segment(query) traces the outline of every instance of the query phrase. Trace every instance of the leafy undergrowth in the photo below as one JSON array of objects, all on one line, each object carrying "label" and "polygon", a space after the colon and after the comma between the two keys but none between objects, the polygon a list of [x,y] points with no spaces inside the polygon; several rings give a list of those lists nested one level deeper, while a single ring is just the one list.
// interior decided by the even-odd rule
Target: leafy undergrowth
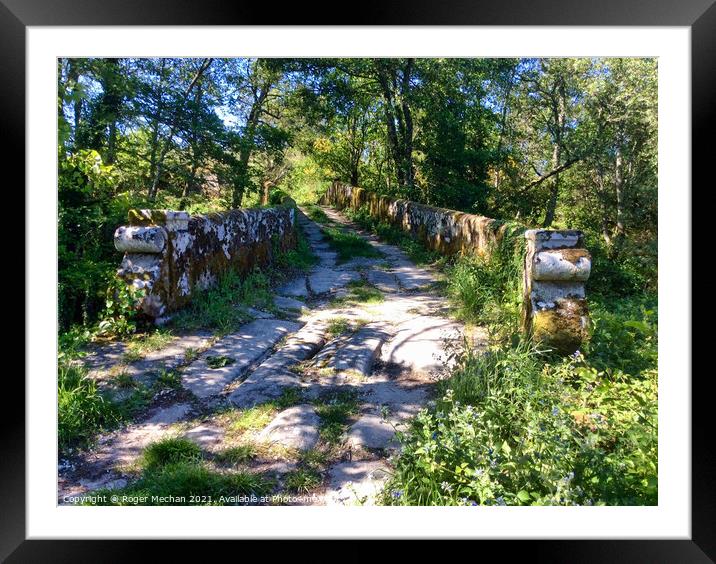
[{"label": "leafy undergrowth", "polygon": [[318,258],[313,254],[308,241],[300,228],[296,230],[297,238],[297,244],[295,248],[276,254],[276,259],[275,264],[278,269],[282,269],[290,271],[307,271],[318,262]]},{"label": "leafy undergrowth", "polygon": [[408,432],[398,435],[404,447],[396,466],[396,472],[384,492],[384,504],[404,505],[657,505],[657,332],[655,310],[645,308],[639,299],[594,304],[594,334],[584,351],[567,358],[558,359],[527,344],[501,345],[485,355],[465,354],[450,377],[440,384],[441,398],[433,409],[421,411]]},{"label": "leafy undergrowth", "polygon": [[250,307],[269,307],[272,302],[269,277],[263,272],[257,269],[245,277],[241,277],[238,273],[231,271],[224,274],[215,286],[204,291],[195,293],[189,306],[175,315],[171,322],[172,326],[180,330],[212,329],[219,335],[227,334],[248,321],[250,317],[243,306]]}]

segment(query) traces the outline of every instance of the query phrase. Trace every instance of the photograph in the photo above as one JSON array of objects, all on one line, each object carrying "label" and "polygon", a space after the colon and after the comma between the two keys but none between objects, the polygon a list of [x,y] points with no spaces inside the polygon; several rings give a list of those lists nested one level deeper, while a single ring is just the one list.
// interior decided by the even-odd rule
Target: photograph
[{"label": "photograph", "polygon": [[171,14],[149,0],[145,10],[88,9],[93,0],[56,0],[67,10],[27,10],[12,0],[12,9],[0,12],[3,76],[16,87],[0,89],[7,167],[25,170],[25,379],[8,379],[6,397],[25,409],[6,422],[0,560],[11,562],[128,561],[147,545],[192,561],[215,541],[233,541],[229,550],[262,549],[260,541],[281,540],[287,557],[308,541],[425,540],[479,540],[479,547],[551,562],[707,562],[713,558],[713,491],[707,377],[692,368],[692,255],[692,187],[710,159],[716,9],[698,3],[654,11],[580,7],[499,7],[493,15],[434,6],[396,16],[389,7],[362,26],[244,15],[219,5],[179,6]]},{"label": "photograph", "polygon": [[58,505],[381,506],[655,506],[659,504],[658,345],[658,195],[659,61],[654,57],[363,57],[337,58],[219,57],[58,57],[57,62],[57,501]]}]

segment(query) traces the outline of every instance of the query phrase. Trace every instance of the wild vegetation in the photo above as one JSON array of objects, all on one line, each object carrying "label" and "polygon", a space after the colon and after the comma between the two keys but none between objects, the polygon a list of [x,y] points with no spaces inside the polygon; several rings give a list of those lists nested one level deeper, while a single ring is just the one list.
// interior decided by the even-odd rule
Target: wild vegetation
[{"label": "wild vegetation", "polygon": [[[333,227],[321,208],[311,207],[334,178],[388,195],[537,227],[583,229],[594,262],[587,290],[593,323],[591,340],[573,358],[558,358],[524,340],[518,332],[522,249],[513,238],[490,257],[439,257],[397,229],[373,219],[364,209],[349,211],[352,219],[391,243],[401,245],[415,262],[435,264],[447,274],[445,288],[458,319],[488,327],[492,342],[486,355],[464,351],[450,378],[440,383],[439,398],[400,438],[404,447],[382,501],[391,504],[657,504],[657,62],[653,59],[231,59],[59,59],[58,63],[58,270],[60,447],[79,444],[125,420],[150,392],[138,388],[121,404],[106,399],[75,361],[90,340],[123,338],[134,343],[128,350],[136,358],[165,341],[170,332],[203,327],[225,334],[245,321],[248,306],[270,307],[272,286],[292,269],[307,269],[315,262],[305,241],[278,258],[275,270],[254,273],[243,279],[230,275],[195,299],[163,334],[137,325],[131,291],[114,280],[118,259],[111,236],[133,207],[183,209],[193,213],[274,204],[287,194],[307,208],[312,219],[328,226],[329,242],[342,260],[375,252],[365,241]],[[167,483],[204,483],[212,491],[261,491],[267,485],[253,476],[226,478],[179,443],[156,448],[133,492],[165,492]],[[347,400],[323,411],[322,438],[331,442],[354,406]],[[308,461],[288,480],[290,489],[303,492],[315,483],[316,464]],[[342,301],[379,302],[379,292],[355,283]],[[252,455],[245,449],[225,453],[226,462],[242,460]],[[172,386],[170,374],[156,385]]]}]

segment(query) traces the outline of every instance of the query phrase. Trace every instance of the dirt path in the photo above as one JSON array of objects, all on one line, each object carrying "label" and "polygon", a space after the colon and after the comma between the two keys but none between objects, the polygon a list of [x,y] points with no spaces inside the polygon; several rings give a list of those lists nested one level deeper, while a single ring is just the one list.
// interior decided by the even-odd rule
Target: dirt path
[{"label": "dirt path", "polygon": [[[100,438],[97,447],[60,464],[59,497],[106,488],[122,488],[139,474],[139,459],[147,445],[167,437],[186,437],[199,445],[210,463],[220,472],[247,471],[274,479],[274,492],[302,492],[309,504],[371,504],[390,472],[390,458],[398,446],[394,436],[430,399],[435,380],[450,362],[449,349],[463,342],[464,326],[448,318],[446,301],[432,287],[439,275],[410,261],[399,248],[382,243],[330,208],[323,208],[331,227],[358,234],[370,244],[376,256],[357,256],[342,262],[327,241],[322,226],[298,213],[299,223],[319,262],[310,272],[277,288],[276,313],[253,311],[255,319],[220,340],[200,334],[176,338],[166,348],[128,366],[130,375],[142,380],[159,365],[178,370],[182,381],[136,423]],[[94,371],[120,361],[120,353],[113,350],[87,360]],[[228,357],[233,361],[225,366],[209,367],[209,357]],[[225,464],[228,452],[247,452],[241,460]],[[470,336],[477,347],[485,336]]]}]

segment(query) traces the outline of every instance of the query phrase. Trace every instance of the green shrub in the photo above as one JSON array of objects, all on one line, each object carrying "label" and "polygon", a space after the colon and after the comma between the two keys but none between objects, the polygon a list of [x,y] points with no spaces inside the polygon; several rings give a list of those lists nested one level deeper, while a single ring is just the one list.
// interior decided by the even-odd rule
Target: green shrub
[{"label": "green shrub", "polygon": [[396,471],[386,488],[383,501],[388,504],[419,505],[593,505],[653,505],[657,503],[657,379],[655,370],[646,371],[641,379],[616,371],[610,377],[590,366],[581,354],[549,364],[537,353],[523,345],[515,349],[502,349],[483,356],[467,355],[448,380],[442,384],[443,397],[434,409],[421,411],[408,432],[397,434],[404,448],[396,464]]},{"label": "green shrub", "polygon": [[657,252],[655,240],[646,246],[638,246],[631,243],[627,243],[616,258],[604,244],[600,237],[588,236],[586,243],[592,257],[592,268],[587,285],[587,295],[591,297],[598,295],[610,298],[638,297],[647,293],[655,293],[657,289]]},{"label": "green shrub", "polygon": [[99,335],[115,337],[128,337],[136,332],[138,312],[136,305],[144,292],[129,285],[115,277],[110,280],[107,285],[107,297],[105,301],[105,309],[101,315],[102,318],[98,325],[97,331]]},{"label": "green shrub", "polygon": [[598,295],[589,298],[590,315],[592,324],[592,333],[590,341],[585,345],[584,351],[593,366],[610,374],[617,370],[630,374],[639,375],[645,370],[656,368],[658,357],[658,308],[655,295],[645,294],[637,297],[615,298],[605,299]]},{"label": "green shrub", "polygon": [[288,197],[288,194],[282,190],[278,189],[273,189],[269,194],[269,198],[268,203],[273,206],[279,205],[283,203],[284,198]]}]

